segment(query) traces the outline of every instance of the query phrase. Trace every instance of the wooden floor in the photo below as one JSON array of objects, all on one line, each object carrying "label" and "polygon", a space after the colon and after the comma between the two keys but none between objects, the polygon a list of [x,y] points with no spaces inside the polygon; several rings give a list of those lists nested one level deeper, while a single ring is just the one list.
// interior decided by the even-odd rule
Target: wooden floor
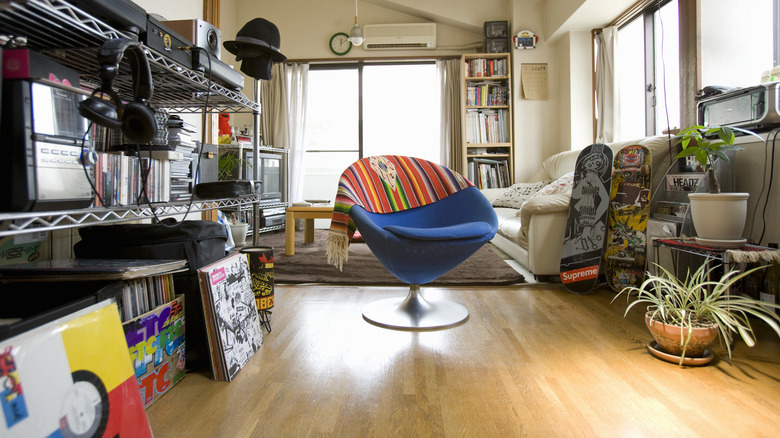
[{"label": "wooden floor", "polygon": [[613,293],[603,289],[586,297],[572,294],[555,285],[452,288],[423,288],[426,298],[446,297],[465,305],[470,311],[469,321],[453,329],[430,332],[404,332],[378,328],[362,320],[361,307],[374,300],[407,293],[402,287],[277,286],[271,333],[265,335],[265,344],[231,383],[211,381],[207,373],[192,373],[146,410],[155,437],[507,437],[523,436],[536,437],[596,436],[613,437],[778,436],[780,425],[780,342],[764,331],[758,345],[751,349],[738,342],[731,365],[718,347],[716,361],[708,366],[683,368],[652,358],[645,348],[650,336],[638,311],[624,318],[625,301],[610,303]]}]

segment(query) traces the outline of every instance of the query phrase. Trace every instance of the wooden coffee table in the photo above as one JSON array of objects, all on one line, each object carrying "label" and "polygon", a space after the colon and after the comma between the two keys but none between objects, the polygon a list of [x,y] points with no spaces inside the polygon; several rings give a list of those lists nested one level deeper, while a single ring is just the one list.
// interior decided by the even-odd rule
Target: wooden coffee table
[{"label": "wooden coffee table", "polygon": [[305,219],[304,234],[304,243],[314,243],[314,219],[318,218],[323,219],[328,219],[332,217],[333,209],[333,205],[326,205],[324,206],[295,206],[287,207],[286,211],[285,240],[285,255],[289,256],[294,255],[295,249],[295,219]]}]

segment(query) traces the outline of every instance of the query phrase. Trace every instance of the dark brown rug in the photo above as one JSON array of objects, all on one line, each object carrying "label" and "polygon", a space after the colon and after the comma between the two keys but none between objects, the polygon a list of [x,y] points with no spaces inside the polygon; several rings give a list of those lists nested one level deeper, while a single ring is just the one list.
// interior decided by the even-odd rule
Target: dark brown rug
[{"label": "dark brown rug", "polygon": [[[284,253],[284,231],[279,231],[260,234],[259,246],[270,246],[274,248],[274,282],[282,284],[319,283],[353,285],[405,285],[388,272],[364,243],[351,243],[349,250],[349,259],[345,264],[342,272],[326,262],[326,250],[327,230],[315,230],[315,240],[313,244],[304,244],[303,230],[296,233],[295,255],[287,257]],[[523,282],[524,277],[509,266],[492,250],[486,245],[457,267],[428,285],[503,285]]]}]

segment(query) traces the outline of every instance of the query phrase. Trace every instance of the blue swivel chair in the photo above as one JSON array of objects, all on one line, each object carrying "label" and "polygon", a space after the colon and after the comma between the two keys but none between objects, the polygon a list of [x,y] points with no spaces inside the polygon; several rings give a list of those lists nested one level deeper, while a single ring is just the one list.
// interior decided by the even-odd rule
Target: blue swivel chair
[{"label": "blue swivel chair", "polygon": [[363,315],[368,322],[387,328],[415,330],[448,328],[465,321],[469,311],[462,305],[446,300],[427,301],[421,294],[419,285],[431,282],[460,264],[473,254],[494,236],[497,230],[498,222],[491,204],[478,188],[471,186],[429,204],[391,213],[376,213],[358,205],[352,207],[349,214],[365,242],[383,265],[390,273],[411,286],[406,298],[390,298],[371,303],[364,308]]}]

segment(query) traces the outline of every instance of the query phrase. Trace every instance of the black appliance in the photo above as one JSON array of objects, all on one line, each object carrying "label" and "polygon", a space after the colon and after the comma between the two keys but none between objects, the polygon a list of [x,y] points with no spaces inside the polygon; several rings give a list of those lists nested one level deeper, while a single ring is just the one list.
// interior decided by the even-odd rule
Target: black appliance
[{"label": "black appliance", "polygon": [[3,85],[2,118],[0,132],[4,142],[6,153],[0,164],[0,210],[5,211],[44,211],[85,208],[91,205],[93,197],[87,173],[92,180],[93,169],[89,165],[86,171],[81,162],[82,144],[88,124],[86,119],[78,114],[78,104],[86,97],[80,91],[71,87],[27,80],[4,80]]},{"label": "black appliance", "polygon": [[170,59],[179,63],[188,68],[192,67],[192,55],[189,48],[193,43],[177,33],[160,21],[150,16],[147,16],[147,22],[146,31],[140,34],[139,40],[146,46],[155,50]]},{"label": "black appliance", "polygon": [[208,53],[204,50],[192,49],[192,69],[199,71],[203,71],[206,76],[210,75],[213,81],[229,89],[236,91],[242,90],[244,86],[244,75],[223,62],[213,55]]},{"label": "black appliance", "polygon": [[125,0],[69,0],[70,3],[117,29],[138,34],[145,33],[147,24],[147,12],[142,8],[131,1]]}]

